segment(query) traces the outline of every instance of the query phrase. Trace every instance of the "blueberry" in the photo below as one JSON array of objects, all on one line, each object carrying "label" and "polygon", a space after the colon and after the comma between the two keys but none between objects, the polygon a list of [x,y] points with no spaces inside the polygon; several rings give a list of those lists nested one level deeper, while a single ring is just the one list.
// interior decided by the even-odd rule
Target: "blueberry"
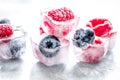
[{"label": "blueberry", "polygon": [[86,31],[85,29],[85,35],[82,40],[83,41],[88,43],[92,43],[95,37],[94,36],[94,32],[91,30],[87,29]]},{"label": "blueberry", "polygon": [[4,24],[5,23],[10,24],[10,20],[6,18],[0,20],[0,24]]},{"label": "blueberry", "polygon": [[60,49],[60,42],[58,38],[52,35],[50,35],[46,36],[44,39],[43,38],[39,44],[39,49],[42,54],[46,57],[48,58],[52,58],[52,57],[56,56]]},{"label": "blueberry", "polygon": [[16,58],[20,56],[24,51],[25,46],[26,46],[24,41],[18,40],[14,40],[10,41],[9,45],[11,54],[13,58]]},{"label": "blueberry", "polygon": [[86,30],[83,29],[79,29],[79,31],[78,29],[74,35],[73,44],[78,47],[82,47],[88,44],[92,44],[93,41],[95,37],[94,36],[94,31],[90,29],[86,29]]}]

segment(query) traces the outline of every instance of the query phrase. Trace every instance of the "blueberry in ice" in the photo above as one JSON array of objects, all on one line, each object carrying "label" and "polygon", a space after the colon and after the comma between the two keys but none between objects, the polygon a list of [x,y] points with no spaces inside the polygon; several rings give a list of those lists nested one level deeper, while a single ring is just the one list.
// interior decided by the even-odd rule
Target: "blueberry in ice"
[{"label": "blueberry in ice", "polygon": [[52,35],[50,35],[46,36],[44,39],[43,38],[39,44],[39,49],[42,55],[43,54],[45,57],[49,58],[53,58],[52,57],[56,56],[60,49],[60,42],[58,38]]},{"label": "blueberry in ice", "polygon": [[74,35],[73,44],[78,47],[81,47],[87,44],[81,40],[84,36],[84,29],[80,29],[76,31]]},{"label": "blueberry in ice", "polygon": [[92,44],[93,41],[95,37],[94,36],[94,31],[90,29],[79,29],[79,31],[78,29],[74,35],[73,44],[78,47],[82,47],[88,44]]},{"label": "blueberry in ice", "polygon": [[10,20],[6,18],[0,20],[0,24],[4,24],[5,23],[10,24]]},{"label": "blueberry in ice", "polygon": [[18,40],[13,40],[11,41],[10,41],[9,45],[11,54],[13,57],[14,58],[19,57],[23,52],[23,50],[25,47],[26,46],[24,41]]},{"label": "blueberry in ice", "polygon": [[92,30],[88,29],[87,28],[84,32],[85,35],[82,39],[82,41],[89,43],[92,43],[94,39],[94,32]]}]

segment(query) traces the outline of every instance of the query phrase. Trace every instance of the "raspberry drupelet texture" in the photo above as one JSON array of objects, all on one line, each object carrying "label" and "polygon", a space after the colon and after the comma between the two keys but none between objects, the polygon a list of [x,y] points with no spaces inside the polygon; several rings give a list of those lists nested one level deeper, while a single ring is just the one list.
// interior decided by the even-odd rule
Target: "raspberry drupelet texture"
[{"label": "raspberry drupelet texture", "polygon": [[68,21],[69,20],[74,19],[74,15],[72,11],[69,9],[65,7],[64,6],[63,8],[52,10],[48,12],[48,16],[52,18],[54,20],[60,22]]},{"label": "raspberry drupelet texture", "polygon": [[96,36],[100,37],[103,36],[108,36],[110,31],[112,30],[112,26],[109,20],[108,19],[96,18],[91,20],[90,20],[86,26],[92,28],[94,31]]},{"label": "raspberry drupelet texture", "polygon": [[0,38],[4,38],[9,37],[13,34],[13,30],[11,26],[8,24],[0,24]]}]

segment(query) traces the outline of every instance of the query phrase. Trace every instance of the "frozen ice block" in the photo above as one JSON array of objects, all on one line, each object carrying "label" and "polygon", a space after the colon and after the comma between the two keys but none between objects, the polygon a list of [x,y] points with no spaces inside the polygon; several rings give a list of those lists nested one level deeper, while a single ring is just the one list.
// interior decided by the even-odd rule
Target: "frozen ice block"
[{"label": "frozen ice block", "polygon": [[84,62],[91,63],[95,63],[101,60],[106,54],[108,50],[108,41],[110,40],[106,39],[104,40],[100,39],[96,39],[92,44],[87,44],[83,47],[78,47],[74,45],[73,44],[74,50],[74,51],[76,58],[79,63],[79,61]]},{"label": "frozen ice block", "polygon": [[18,26],[14,28],[9,24],[5,22],[7,20],[4,21],[3,19],[0,24],[0,33],[1,31],[0,36],[0,60],[4,60],[9,59],[18,58],[24,53],[26,45],[25,37],[25,33],[20,26]]},{"label": "frozen ice block", "polygon": [[62,64],[67,60],[68,56],[69,41],[65,40],[62,40],[62,41],[57,38],[56,36],[47,34],[44,33],[44,34],[37,36],[39,37],[38,41],[34,41],[36,40],[31,37],[31,42],[33,50],[33,52],[36,58],[42,63],[48,66],[56,65],[57,64]]},{"label": "frozen ice block", "polygon": [[86,26],[89,27],[94,30],[96,36],[101,37],[103,39],[109,39],[109,45],[108,50],[112,50],[115,44],[116,40],[117,31],[115,31],[113,25],[112,27],[112,23],[107,19],[101,18],[97,18],[90,20],[87,24]]},{"label": "frozen ice block", "polygon": [[110,22],[111,21],[106,20],[108,19],[97,18],[95,19],[93,19],[88,22],[86,26],[87,26],[87,27],[79,29],[80,30],[76,30],[76,31],[73,38],[73,45],[74,51],[76,58],[78,61],[78,62],[80,61],[90,63],[95,63],[100,61],[106,54],[108,50],[112,50],[113,46],[114,48],[116,35],[117,32],[113,31],[113,28]]},{"label": "frozen ice block", "polygon": [[71,31],[77,27],[79,21],[79,17],[77,16],[76,15],[73,11],[65,7],[61,7],[63,8],[52,9],[41,11],[41,26],[45,32],[49,34],[54,35],[59,38],[62,39],[66,37]]},{"label": "frozen ice block", "polygon": [[73,12],[73,11],[65,7],[60,8],[54,9],[41,10],[41,24],[39,28],[35,29],[34,29],[33,33],[35,32],[36,38],[32,33],[31,36],[31,40],[33,51],[33,52],[35,55],[39,60],[39,61],[48,66],[64,63],[68,60],[69,50],[68,50],[70,42],[69,41],[68,37],[69,33],[77,27],[79,19],[80,18],[76,16]]}]

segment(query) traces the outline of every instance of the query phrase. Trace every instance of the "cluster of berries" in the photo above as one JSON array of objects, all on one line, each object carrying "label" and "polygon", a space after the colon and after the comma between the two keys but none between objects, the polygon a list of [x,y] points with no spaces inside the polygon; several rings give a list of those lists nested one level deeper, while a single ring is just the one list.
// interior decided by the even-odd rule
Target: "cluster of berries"
[{"label": "cluster of berries", "polygon": [[8,19],[1,19],[0,22],[0,60],[5,59],[11,59],[20,57],[20,56],[23,52],[23,50],[25,46],[25,41],[22,41],[22,38],[18,36],[20,38],[13,37],[15,36],[13,35],[17,33],[13,30],[13,28],[10,23],[10,20]]},{"label": "cluster of berries", "polygon": [[[75,29],[79,21],[79,17],[76,16],[73,12],[73,11],[65,7],[62,8],[56,9],[54,9],[47,11],[41,15],[42,17],[42,24],[39,28],[40,35],[41,39],[39,42],[39,43],[32,42],[33,46],[34,49],[33,49],[36,56],[41,62],[47,65],[51,65],[56,64],[60,61],[57,60],[62,60],[59,58],[63,58],[64,55],[69,53],[62,50],[68,50],[70,40],[66,38],[73,29]],[[110,43],[110,39],[117,33],[113,32],[112,31],[112,26],[109,20],[108,19],[100,18],[96,18],[91,20],[87,23],[85,28],[81,28],[75,31],[72,40],[73,45],[74,49],[74,53],[77,54],[77,57],[79,61],[81,61],[91,63],[95,63],[99,61],[105,54],[108,50],[108,47]],[[41,36],[44,35],[44,37]],[[79,53],[79,57],[78,55]],[[64,46],[65,45],[67,46]]]},{"label": "cluster of berries", "polygon": [[[74,54],[75,54],[77,60],[80,61],[91,63],[95,63],[101,60],[108,50],[111,50],[114,45],[115,35],[116,37],[116,32],[113,31],[113,29],[112,25],[108,19],[100,18],[96,18],[89,21],[88,22],[85,26],[86,27],[82,28],[76,30],[77,25],[78,27],[79,17],[75,15],[73,11],[65,7],[61,7],[63,8],[54,9],[43,12],[41,16],[42,20],[41,24],[43,24],[37,29],[39,32],[39,36],[37,36],[37,41],[34,41],[32,37],[31,39],[32,47],[33,47],[33,51],[35,55],[40,61],[41,62],[47,65],[52,65],[62,63],[66,61],[67,61],[69,52],[70,41],[72,41],[72,46],[74,50]],[[9,59],[18,58],[24,51],[26,45],[25,44],[24,36],[25,35],[21,36],[14,37],[15,34],[16,36],[16,32],[11,25],[9,20],[7,19],[3,19],[1,20],[0,21],[0,59]],[[68,39],[68,37],[71,37],[70,33],[73,32],[73,37]],[[16,30],[19,31],[21,32],[21,30]]]}]

